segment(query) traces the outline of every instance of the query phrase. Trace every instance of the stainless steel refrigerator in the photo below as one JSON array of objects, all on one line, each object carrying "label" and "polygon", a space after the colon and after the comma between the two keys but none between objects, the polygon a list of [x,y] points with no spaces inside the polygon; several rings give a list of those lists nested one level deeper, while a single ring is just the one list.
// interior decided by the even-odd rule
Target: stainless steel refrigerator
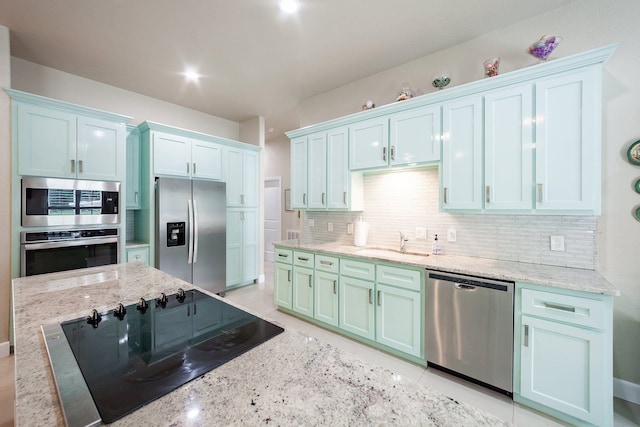
[{"label": "stainless steel refrigerator", "polygon": [[167,178],[156,178],[156,265],[158,269],[214,293],[224,293],[226,288],[226,184],[222,182]]}]

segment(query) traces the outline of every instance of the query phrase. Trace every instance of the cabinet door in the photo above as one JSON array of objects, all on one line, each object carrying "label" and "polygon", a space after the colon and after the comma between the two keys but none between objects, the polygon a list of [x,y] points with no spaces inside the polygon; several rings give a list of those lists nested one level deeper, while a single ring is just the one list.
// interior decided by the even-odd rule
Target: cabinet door
[{"label": "cabinet door", "polygon": [[284,308],[291,309],[292,307],[292,266],[289,264],[275,263],[274,300],[276,305]]},{"label": "cabinet door", "polygon": [[323,209],[327,207],[326,201],[327,193],[327,143],[325,131],[308,136],[307,142],[307,155],[308,159],[307,163],[308,171],[307,181],[308,197],[307,207],[310,209]]},{"label": "cabinet door", "polygon": [[390,165],[402,165],[415,163],[440,161],[440,147],[441,121],[440,106],[418,108],[392,115],[389,120],[390,134]]},{"label": "cabinet door", "polygon": [[337,128],[327,132],[327,169],[326,178],[327,184],[326,189],[327,193],[326,202],[327,209],[347,209],[350,205],[349,201],[350,197],[350,179],[349,160],[348,155],[349,151],[348,136],[348,127]]},{"label": "cabinet door", "polygon": [[337,274],[320,271],[315,271],[314,298],[314,307],[315,319],[334,326],[338,326],[338,276]]},{"label": "cabinet door", "polygon": [[222,180],[222,147],[213,143],[202,141],[192,140],[191,144],[192,176],[194,178],[198,178],[216,180]]},{"label": "cabinet door", "polygon": [[291,205],[292,209],[305,209],[307,206],[307,193],[308,189],[307,184],[308,171],[307,158],[307,136],[291,139]]},{"label": "cabinet door", "polygon": [[480,210],[482,206],[482,148],[482,96],[466,98],[443,104],[442,179],[442,191],[443,209]]},{"label": "cabinet door", "polygon": [[158,132],[153,132],[153,139],[154,147],[153,151],[154,171],[155,175],[165,175],[189,177],[191,173],[191,143],[190,139],[184,137]]},{"label": "cabinet door", "polygon": [[532,121],[533,117],[532,84],[486,94],[485,100],[485,210],[530,210],[533,206],[533,194]]},{"label": "cabinet door", "polygon": [[378,284],[376,288],[376,340],[382,344],[415,356],[420,358],[422,347],[422,331],[420,293]]},{"label": "cabinet door", "polygon": [[374,286],[373,282],[366,281],[343,276],[340,276],[339,299],[339,322],[340,328],[357,335],[373,340],[375,339],[375,321],[374,296],[373,294]]},{"label": "cabinet door", "polygon": [[75,178],[76,172],[76,141],[77,132],[75,115],[30,105],[17,104],[17,123],[18,175],[25,175],[68,178]]},{"label": "cabinet door", "polygon": [[259,154],[253,151],[243,150],[242,163],[242,187],[241,202],[244,207],[258,207],[258,203],[259,185],[258,181],[259,173]]},{"label": "cabinet door", "polygon": [[149,265],[149,247],[143,247],[141,248],[130,248],[126,249],[126,256],[127,262],[140,262]]},{"label": "cabinet door", "polygon": [[535,402],[596,425],[609,425],[613,422],[605,416],[604,409],[607,405],[600,401],[599,389],[605,387],[605,381],[611,381],[611,376],[607,380],[603,374],[603,350],[605,346],[604,333],[522,315],[521,370],[521,395]]},{"label": "cabinet door", "polygon": [[225,161],[224,168],[225,169],[224,178],[226,182],[226,194],[227,206],[232,207],[242,207],[242,176],[243,172],[242,155],[242,150],[240,149],[229,147],[224,147],[224,157]]},{"label": "cabinet door", "polygon": [[241,215],[243,231],[242,236],[242,265],[242,280],[244,284],[255,280],[258,278],[258,256],[259,252],[258,221],[257,211],[254,209],[248,209],[243,211]]},{"label": "cabinet door", "polygon": [[388,120],[385,116],[360,122],[349,126],[350,156],[350,169],[353,170],[373,168],[387,166],[389,157],[388,148]]},{"label": "cabinet door", "polygon": [[537,201],[536,208],[540,210],[583,210],[599,212],[600,182],[600,157],[599,150],[601,134],[601,116],[600,71],[595,68],[585,71],[536,82],[536,167]]},{"label": "cabinet door", "polygon": [[227,286],[239,285],[242,281],[243,273],[243,231],[242,210],[227,209],[226,222],[227,235],[226,236],[226,282]]},{"label": "cabinet door", "polygon": [[78,129],[77,154],[77,177],[83,179],[124,181],[126,173],[125,144],[126,144],[125,125],[92,118],[78,117],[77,123]]},{"label": "cabinet door", "polygon": [[313,299],[314,295],[313,288],[313,270],[308,268],[295,266],[293,269],[293,295],[292,310],[309,317],[313,317]]},{"label": "cabinet door", "polygon": [[140,209],[140,136],[137,130],[131,130],[127,136],[126,143],[126,209]]}]

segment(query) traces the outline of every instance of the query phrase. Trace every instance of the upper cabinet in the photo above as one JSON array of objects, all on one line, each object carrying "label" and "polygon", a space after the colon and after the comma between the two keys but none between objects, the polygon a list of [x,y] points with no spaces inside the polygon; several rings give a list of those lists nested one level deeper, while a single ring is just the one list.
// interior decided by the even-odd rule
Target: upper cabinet
[{"label": "upper cabinet", "polygon": [[4,89],[12,98],[14,139],[17,143],[17,174],[22,175],[110,181],[124,181],[126,173],[125,151],[126,147],[126,124],[130,118],[74,105],[9,89]]},{"label": "upper cabinet", "polygon": [[400,165],[410,165],[428,162],[436,162],[440,160],[441,119],[441,110],[440,105],[416,108],[392,115],[389,119],[389,129],[390,133],[389,146],[389,164],[393,166]]},{"label": "upper cabinet", "polygon": [[127,126],[127,138],[126,142],[127,146],[126,157],[126,209],[139,209],[140,207],[141,196],[140,175],[140,135],[137,128]]},{"label": "upper cabinet", "polygon": [[215,143],[163,132],[153,132],[153,154],[154,174],[159,175],[167,175],[201,179],[222,180],[222,147]]},{"label": "upper cabinet", "polygon": [[390,154],[389,151],[388,117],[380,117],[355,123],[349,126],[350,150],[350,170],[356,170],[369,169],[387,166]]},{"label": "upper cabinet", "polygon": [[226,146],[223,150],[224,156],[224,179],[227,184],[227,207],[258,207],[258,194],[259,160],[257,152],[239,148]]}]

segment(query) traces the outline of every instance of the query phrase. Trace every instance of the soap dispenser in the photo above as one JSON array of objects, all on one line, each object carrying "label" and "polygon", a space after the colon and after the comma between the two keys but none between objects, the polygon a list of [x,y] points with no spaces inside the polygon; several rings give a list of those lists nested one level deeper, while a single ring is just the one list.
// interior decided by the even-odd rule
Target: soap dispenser
[{"label": "soap dispenser", "polygon": [[441,248],[440,243],[439,243],[437,234],[436,233],[434,241],[432,245],[432,253],[435,255],[440,255],[441,253]]}]

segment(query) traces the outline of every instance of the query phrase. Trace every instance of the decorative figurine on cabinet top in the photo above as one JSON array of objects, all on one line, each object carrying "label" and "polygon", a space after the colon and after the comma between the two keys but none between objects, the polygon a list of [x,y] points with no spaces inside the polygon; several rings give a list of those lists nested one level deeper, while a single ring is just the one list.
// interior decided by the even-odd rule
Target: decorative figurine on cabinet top
[{"label": "decorative figurine on cabinet top", "polygon": [[498,71],[500,60],[500,58],[495,57],[497,58],[488,59],[484,61],[484,73],[485,77],[493,77],[499,75]]},{"label": "decorative figurine on cabinet top", "polygon": [[409,83],[405,82],[404,84],[403,82],[401,89],[398,93],[397,96],[396,101],[401,101],[409,99],[414,97],[414,93],[409,84]]},{"label": "decorative figurine on cabinet top", "polygon": [[443,72],[434,76],[432,82],[432,86],[440,90],[447,86],[451,81],[450,75],[448,72],[444,71]]},{"label": "decorative figurine on cabinet top", "polygon": [[375,108],[375,105],[372,100],[367,100],[365,104],[362,105],[362,110],[367,110]]},{"label": "decorative figurine on cabinet top", "polygon": [[563,39],[562,37],[558,36],[543,35],[540,39],[532,44],[528,49],[528,53],[537,58],[542,62],[546,61],[549,56]]}]

